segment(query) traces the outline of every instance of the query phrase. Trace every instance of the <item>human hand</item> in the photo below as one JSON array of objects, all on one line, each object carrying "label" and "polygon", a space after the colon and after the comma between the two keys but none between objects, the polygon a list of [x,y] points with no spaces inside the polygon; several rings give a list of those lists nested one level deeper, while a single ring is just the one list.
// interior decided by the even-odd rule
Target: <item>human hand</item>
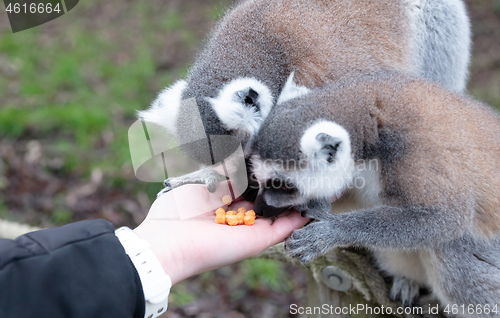
[{"label": "human hand", "polygon": [[[214,200],[219,202],[223,194],[219,190],[214,193],[209,193],[205,185],[184,185],[161,196],[154,202],[144,222],[134,230],[137,234],[150,243],[153,251],[160,261],[165,271],[171,278],[173,284],[194,275],[221,267],[258,254],[265,249],[282,241],[291,234],[293,230],[301,227],[308,222],[309,218],[302,218],[298,212],[292,212],[287,215],[283,215],[273,222],[269,219],[257,218],[255,224],[251,226],[226,226],[214,223],[215,217],[213,211],[200,216],[183,220],[169,217],[176,208],[176,201],[179,209],[178,213],[184,213],[182,202],[188,202],[192,206],[202,207],[207,206],[213,207]],[[231,209],[242,207],[252,209],[253,204],[243,201],[232,204]]]}]

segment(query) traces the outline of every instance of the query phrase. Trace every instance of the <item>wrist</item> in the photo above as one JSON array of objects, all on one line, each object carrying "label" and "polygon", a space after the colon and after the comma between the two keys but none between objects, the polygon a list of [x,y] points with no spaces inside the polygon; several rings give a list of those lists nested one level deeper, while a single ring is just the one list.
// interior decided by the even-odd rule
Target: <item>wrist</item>
[{"label": "wrist", "polygon": [[176,242],[171,240],[174,238],[167,238],[164,236],[158,236],[156,231],[149,228],[144,223],[133,230],[137,235],[149,243],[152,251],[160,263],[165,273],[170,276],[172,284],[173,285],[190,276],[184,276],[184,270],[182,254],[178,252],[174,247]]},{"label": "wrist", "polygon": [[142,285],[142,289],[145,302],[145,317],[150,318],[155,318],[165,312],[168,306],[168,296],[172,285],[170,277],[166,273],[151,248],[150,244],[139,236],[128,227],[121,227],[114,232],[122,245],[133,264],[140,279]]}]

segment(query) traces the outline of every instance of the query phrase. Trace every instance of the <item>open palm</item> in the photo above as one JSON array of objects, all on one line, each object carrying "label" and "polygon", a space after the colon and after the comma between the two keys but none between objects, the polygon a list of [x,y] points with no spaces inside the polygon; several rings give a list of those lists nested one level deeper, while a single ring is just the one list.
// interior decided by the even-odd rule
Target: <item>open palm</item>
[{"label": "open palm", "polygon": [[[166,273],[170,275],[173,284],[195,274],[214,269],[256,255],[267,248],[282,241],[291,234],[294,229],[302,227],[309,219],[301,217],[299,212],[286,213],[273,222],[269,219],[258,218],[253,226],[231,226],[216,224],[214,213],[215,208],[222,206],[221,198],[224,194],[224,187],[219,187],[215,193],[209,193],[205,185],[186,185],[175,189],[161,196],[154,202],[146,219],[135,231],[150,243],[153,250],[159,259]],[[232,204],[230,209],[236,209],[243,206],[248,209],[252,209],[252,203],[241,201]]]}]

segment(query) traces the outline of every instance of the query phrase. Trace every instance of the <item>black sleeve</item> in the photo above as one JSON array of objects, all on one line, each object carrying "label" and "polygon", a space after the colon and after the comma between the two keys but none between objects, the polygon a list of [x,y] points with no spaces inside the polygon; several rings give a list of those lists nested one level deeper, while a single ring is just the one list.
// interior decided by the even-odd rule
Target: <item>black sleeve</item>
[{"label": "black sleeve", "polygon": [[19,237],[15,240],[0,239],[0,318],[77,318],[100,318],[143,318],[145,309],[144,297],[140,280],[135,268],[115,234],[112,224],[104,220],[92,220],[79,222],[56,228],[37,231]]}]

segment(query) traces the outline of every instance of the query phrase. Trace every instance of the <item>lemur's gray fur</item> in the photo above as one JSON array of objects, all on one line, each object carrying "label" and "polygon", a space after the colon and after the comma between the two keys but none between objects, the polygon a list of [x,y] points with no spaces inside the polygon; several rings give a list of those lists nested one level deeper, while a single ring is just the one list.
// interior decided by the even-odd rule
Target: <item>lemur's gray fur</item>
[{"label": "lemur's gray fur", "polygon": [[[364,77],[312,91],[307,95],[275,106],[261,127],[251,146],[253,171],[260,188],[254,207],[256,213],[296,206],[315,221],[294,232],[286,242],[288,253],[306,263],[336,246],[362,246],[372,250],[380,267],[395,277],[391,295],[409,305],[418,292],[419,286],[429,287],[443,305],[460,305],[500,306],[500,126],[500,116],[488,106],[446,90],[431,82],[394,73],[385,73]],[[491,311],[486,316],[499,316]],[[473,316],[482,316],[474,310]]]},{"label": "lemur's gray fur", "polygon": [[[209,41],[192,68],[186,81],[180,81],[161,93],[148,110],[138,113],[144,120],[161,125],[176,133],[181,144],[186,140],[192,140],[191,113],[182,111],[181,100],[195,97],[207,135],[233,135],[239,138],[245,148],[273,106],[286,100],[306,93],[311,89],[363,74],[391,69],[420,76],[435,81],[456,92],[461,92],[465,89],[470,51],[470,26],[462,0],[375,0],[371,1],[343,0],[322,1],[318,0],[250,0],[242,2],[228,12],[214,31]],[[205,170],[198,173],[167,180],[166,187],[173,187],[188,183],[198,183],[203,179],[212,190],[224,177]],[[186,147],[188,151],[203,164],[207,164],[195,150]]]}]

